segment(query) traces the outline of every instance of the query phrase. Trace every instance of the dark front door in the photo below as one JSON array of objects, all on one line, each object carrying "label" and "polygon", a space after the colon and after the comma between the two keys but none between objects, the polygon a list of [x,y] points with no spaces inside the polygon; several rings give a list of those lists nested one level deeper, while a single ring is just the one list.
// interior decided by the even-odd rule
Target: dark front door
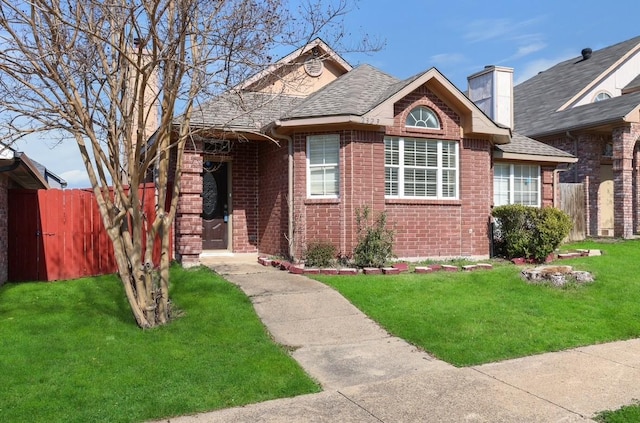
[{"label": "dark front door", "polygon": [[204,170],[203,177],[203,212],[202,216],[203,220],[203,232],[202,237],[204,250],[215,249],[226,249],[228,246],[228,208],[227,163],[206,161],[203,166]]}]

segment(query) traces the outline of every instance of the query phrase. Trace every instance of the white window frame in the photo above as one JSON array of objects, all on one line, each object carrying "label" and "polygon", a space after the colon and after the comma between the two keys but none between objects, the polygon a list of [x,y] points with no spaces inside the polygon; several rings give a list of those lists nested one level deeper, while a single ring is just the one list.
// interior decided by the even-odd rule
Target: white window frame
[{"label": "white window frame", "polygon": [[[520,204],[533,207],[541,207],[542,184],[541,183],[541,169],[539,165],[533,165],[509,163],[495,163],[494,166],[493,178],[494,206],[505,205],[500,203],[498,195],[503,193],[499,193],[498,190],[500,184],[496,182],[496,168],[499,167],[503,168],[508,167],[508,181],[507,204]],[[535,168],[535,178],[537,189],[536,202],[535,204],[525,203],[521,201],[516,202],[516,186],[518,181],[515,175],[515,167],[530,168],[528,169]],[[524,177],[519,177],[524,180]]]},{"label": "white window frame", "polygon": [[596,93],[593,98],[593,103],[606,100],[613,98],[613,96],[608,92],[603,90]]},{"label": "white window frame", "polygon": [[[434,129],[436,130],[441,129],[440,121],[437,115],[433,110],[428,107],[424,106],[418,106],[411,110],[408,115],[405,121],[405,126],[411,128],[430,129]],[[415,124],[411,125],[407,123],[410,117],[415,120]],[[435,122],[435,126],[430,126],[428,122],[433,121]],[[425,120],[424,115],[428,116]]]},{"label": "white window frame", "polygon": [[[443,140],[399,137],[385,137],[385,198],[392,199],[402,199],[443,200],[459,200],[460,190],[459,165],[460,161],[459,142],[451,140]],[[410,195],[405,195],[405,171],[410,169],[427,170],[436,170],[436,195],[432,196],[426,195],[422,196]],[[409,142],[428,143],[436,146],[437,165],[433,166],[427,165],[421,166],[409,165],[405,163],[405,141]],[[443,161],[443,148],[445,144],[453,146],[454,150],[455,160],[454,166],[444,166]],[[454,191],[453,195],[445,195],[444,188],[444,178],[445,172],[454,171],[455,179],[453,186]],[[387,157],[389,157],[387,153],[391,151],[388,147],[393,141],[397,142],[398,149],[397,163],[388,163]],[[391,181],[388,177],[387,169],[396,169],[396,180]],[[397,194],[389,194],[388,185],[393,182],[396,182]]]},{"label": "white window frame", "polygon": [[[307,176],[307,198],[314,199],[332,199],[339,198],[340,190],[340,136],[337,134],[323,134],[321,135],[313,135],[307,136],[306,155],[306,160],[307,168],[306,172]],[[312,190],[311,177],[312,169],[334,170],[337,177],[336,193],[328,193],[326,180],[323,180],[323,193],[313,193]],[[337,151],[335,164],[333,161],[326,161],[327,157],[323,157],[322,163],[316,164],[311,164],[311,144],[314,142],[334,142],[336,145]]]}]

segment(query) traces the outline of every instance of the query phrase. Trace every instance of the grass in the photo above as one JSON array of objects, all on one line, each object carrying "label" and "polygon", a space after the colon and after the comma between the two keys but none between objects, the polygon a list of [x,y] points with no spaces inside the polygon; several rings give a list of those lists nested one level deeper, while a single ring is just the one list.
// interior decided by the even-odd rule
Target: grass
[{"label": "grass", "polygon": [[114,276],[88,278],[65,282],[8,284],[0,288],[0,422],[132,422],[193,413],[319,391],[318,387],[283,350],[272,342],[246,296],[237,288],[205,268],[186,270],[176,267],[171,270],[173,303],[183,315],[165,327],[143,331],[136,326],[119,280]]},{"label": "grass", "polygon": [[603,423],[635,423],[640,422],[640,403],[622,407],[620,409],[613,411],[605,411],[598,414],[594,419],[596,422]]},{"label": "grass", "polygon": [[391,333],[408,341],[441,359],[458,366],[467,366],[586,345],[640,337],[640,240],[611,243],[585,242],[571,245],[572,248],[602,249],[604,256],[563,260],[562,264],[573,265],[576,269],[590,271],[596,276],[596,283],[581,286],[571,285],[562,289],[525,283],[519,276],[519,268],[513,265],[497,266],[494,270],[458,273],[441,272],[430,274],[403,274],[396,276],[318,276],[317,279],[335,288],[370,317],[378,322]]}]

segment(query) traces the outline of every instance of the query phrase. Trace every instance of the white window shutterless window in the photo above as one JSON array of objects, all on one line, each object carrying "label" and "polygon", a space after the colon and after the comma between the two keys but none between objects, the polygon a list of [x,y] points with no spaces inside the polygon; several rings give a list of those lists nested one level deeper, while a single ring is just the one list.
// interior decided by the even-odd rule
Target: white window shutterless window
[{"label": "white window shutterless window", "polygon": [[417,139],[394,137],[386,137],[385,142],[385,197],[392,198],[432,199],[458,199],[459,185],[459,177],[458,166],[459,160],[458,143],[454,141]]},{"label": "white window shutterless window", "polygon": [[527,165],[496,163],[494,166],[494,206],[513,204],[519,204],[529,206],[540,207],[541,203],[541,194],[540,167],[536,165]]},{"label": "white window shutterless window", "polygon": [[333,135],[315,135],[307,137],[307,192],[309,198],[337,198],[339,194],[339,161],[340,139],[338,134]]}]

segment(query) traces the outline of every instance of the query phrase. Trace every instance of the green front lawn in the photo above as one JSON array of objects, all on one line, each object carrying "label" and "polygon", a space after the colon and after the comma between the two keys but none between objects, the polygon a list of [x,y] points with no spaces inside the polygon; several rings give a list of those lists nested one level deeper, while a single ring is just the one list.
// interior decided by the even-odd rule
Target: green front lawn
[{"label": "green front lawn", "polygon": [[391,333],[420,347],[441,359],[458,366],[467,366],[585,345],[632,338],[640,336],[640,240],[610,243],[583,242],[571,248],[603,249],[605,256],[589,257],[560,261],[577,269],[593,272],[597,282],[584,286],[570,286],[562,289],[525,283],[519,276],[520,269],[513,265],[498,266],[491,270],[459,273],[440,272],[432,274],[404,274],[396,276],[318,276],[317,279],[335,288],[370,317],[378,322]]},{"label": "green front lawn", "polygon": [[185,270],[177,267],[172,269],[172,300],[183,315],[168,326],[144,332],[136,327],[120,283],[113,275],[65,282],[9,284],[0,289],[0,422],[133,422],[192,413],[320,391],[283,349],[272,342],[246,296],[237,288],[206,269]]}]

